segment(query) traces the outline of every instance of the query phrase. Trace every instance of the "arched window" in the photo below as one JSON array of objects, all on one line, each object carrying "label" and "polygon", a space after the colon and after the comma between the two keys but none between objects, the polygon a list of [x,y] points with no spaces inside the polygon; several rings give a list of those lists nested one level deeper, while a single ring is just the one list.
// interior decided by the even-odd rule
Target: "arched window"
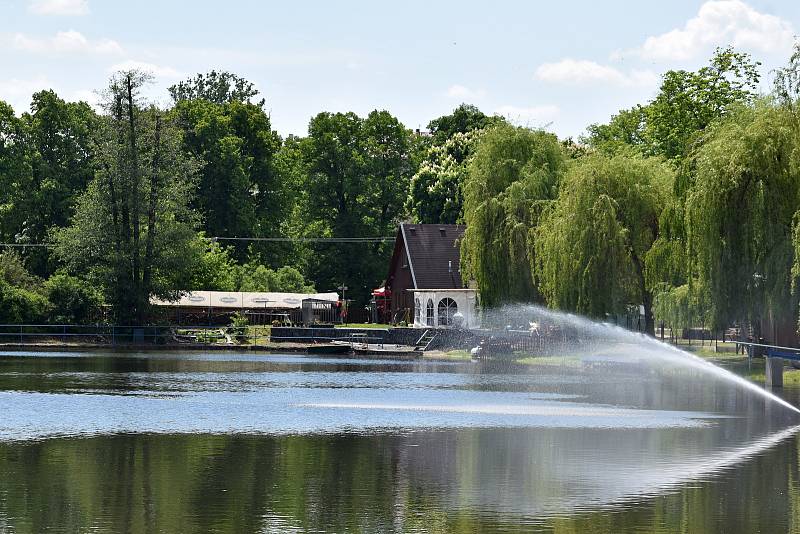
[{"label": "arched window", "polygon": [[426,324],[429,326],[435,326],[434,304],[432,299],[428,299],[426,306]]},{"label": "arched window", "polygon": [[450,298],[442,298],[438,304],[438,324],[441,326],[451,326],[453,323],[453,316],[457,313],[458,309],[456,302]]},{"label": "arched window", "polygon": [[423,319],[422,318],[421,303],[418,297],[415,299],[414,316],[414,323],[417,324],[421,324]]}]

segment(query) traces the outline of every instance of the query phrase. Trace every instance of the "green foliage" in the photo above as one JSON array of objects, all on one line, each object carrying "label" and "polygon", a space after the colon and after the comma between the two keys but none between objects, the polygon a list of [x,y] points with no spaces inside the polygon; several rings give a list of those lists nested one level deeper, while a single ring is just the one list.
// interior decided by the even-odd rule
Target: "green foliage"
[{"label": "green foliage", "polygon": [[275,271],[262,265],[248,263],[239,268],[240,291],[253,292],[278,292],[301,293],[315,293],[314,286],[307,281],[300,271],[290,266],[284,266]]},{"label": "green foliage", "polygon": [[638,157],[592,155],[577,161],[569,170],[563,180],[557,200],[548,211],[536,231],[536,274],[548,306],[602,318],[608,313],[620,313],[630,304],[644,304],[648,331],[652,332],[652,289],[647,286],[644,260],[659,235],[658,219],[672,186],[674,174],[670,168],[657,160]]},{"label": "green foliage", "polygon": [[694,268],[700,281],[707,286],[713,306],[712,322],[717,328],[734,321],[757,320],[767,311],[783,318],[796,311],[789,298],[790,278],[794,252],[792,244],[792,223],[800,202],[800,181],[798,175],[798,130],[791,110],[762,100],[755,106],[741,109],[711,130],[693,158],[696,169],[695,183],[687,198],[687,223],[689,242],[689,256],[696,259]]},{"label": "green foliage", "polygon": [[173,300],[180,289],[186,286],[191,266],[195,262],[194,247],[196,217],[189,207],[196,165],[180,151],[180,135],[159,110],[142,102],[138,94],[147,78],[136,72],[125,72],[111,78],[104,116],[96,134],[98,150],[96,164],[99,169],[80,198],[70,227],[54,232],[57,253],[71,272],[83,274],[103,291],[105,301],[111,305],[115,319],[120,323],[142,324],[147,316],[151,296]]},{"label": "green foliage", "polygon": [[394,235],[397,223],[410,218],[421,223],[467,223],[462,249],[462,274],[477,282],[484,306],[513,301],[545,301],[550,305],[599,316],[642,302],[675,327],[701,322],[712,328],[768,316],[781,319],[800,311],[800,181],[798,177],[800,122],[800,43],[786,67],[776,71],[773,100],[755,100],[760,65],[732,48],[718,49],[707,65],[695,71],[666,71],[658,93],[649,103],[621,111],[606,124],[590,125],[580,143],[512,125],[465,104],[430,122],[431,136],[413,135],[387,111],[374,111],[364,118],[352,113],[320,113],[311,120],[307,137],[279,138],[252,82],[222,70],[202,74],[171,87],[174,107],[163,113],[137,96],[145,79],[137,73],[117,76],[112,81],[101,117],[85,103],[67,103],[50,90],[34,94],[30,112],[17,117],[9,105],[0,102],[0,241],[43,244],[51,236],[58,248],[33,247],[0,254],[0,274],[7,317],[86,321],[102,294],[118,322],[143,322],[150,297],[174,298],[181,289],[310,292],[348,285],[348,295],[364,301],[383,278],[391,249],[390,243],[240,242],[226,248],[202,236],[364,237]]},{"label": "green foliage", "polygon": [[36,289],[41,283],[41,279],[31,274],[26,268],[20,255],[11,249],[7,249],[0,253],[0,280],[4,281],[11,286],[16,286],[31,290]]},{"label": "green foliage", "polygon": [[650,143],[649,152],[669,158],[679,158],[686,155],[691,144],[708,125],[731,110],[732,106],[751,102],[755,96],[759,80],[758,63],[753,63],[748,54],[736,52],[730,48],[718,49],[708,65],[695,72],[669,71],[664,75],[659,93],[647,108],[646,137]]},{"label": "green foliage", "polygon": [[46,297],[40,293],[41,280],[27,271],[20,256],[15,251],[7,250],[0,254],[0,323],[41,323],[46,321],[50,307]]},{"label": "green foliage", "polygon": [[102,302],[102,297],[93,285],[76,277],[63,273],[57,273],[49,278],[44,284],[44,292],[51,305],[49,316],[51,322],[63,324],[80,324],[89,322],[98,315],[98,310]]},{"label": "green foliage", "polygon": [[11,286],[4,280],[0,279],[0,323],[7,324],[40,324],[46,321],[49,310],[49,303],[46,297],[37,292],[20,287]]},{"label": "green foliage", "polygon": [[283,266],[275,271],[258,262],[257,256],[253,256],[245,265],[239,265],[231,256],[229,248],[223,248],[215,241],[203,238],[201,234],[194,245],[203,251],[198,255],[199,259],[192,268],[188,290],[266,292],[282,292],[315,293],[313,284],[309,283],[300,271],[290,266]]},{"label": "green foliage", "polygon": [[468,159],[477,144],[478,131],[474,130],[466,133],[456,132],[443,144],[429,147],[423,160],[410,182],[410,192],[406,206],[416,222],[426,224],[454,224],[461,220],[463,213],[463,199],[462,186],[467,174]]},{"label": "green foliage", "polygon": [[[398,120],[385,111],[372,111],[365,120],[352,113],[319,113],[309,124],[309,135],[301,144],[307,174],[303,191],[306,214],[306,231],[326,237],[363,237],[392,235],[404,212],[403,206],[408,190],[410,178],[414,171],[410,134]],[[309,256],[309,271],[320,288],[331,289],[343,283],[349,287],[354,297],[366,301],[370,290],[380,282],[384,274],[391,250],[391,244],[342,243],[318,245]]]},{"label": "green foliage", "polygon": [[780,103],[796,112],[796,106],[798,98],[800,98],[800,41],[796,41],[794,47],[794,49],[787,66],[776,70],[773,86],[773,91]]},{"label": "green foliage", "polygon": [[738,105],[751,103],[755,97],[760,77],[758,69],[760,63],[752,61],[748,54],[737,52],[730,47],[717,50],[708,65],[693,72],[681,70],[666,72],[663,76],[659,92],[649,104],[621,111],[606,125],[595,124],[588,127],[585,141],[591,146],[607,154],[623,153],[635,150],[645,155],[662,156],[668,159],[680,160],[689,154],[690,149],[699,139],[701,134],[712,122],[726,114]]},{"label": "green foliage", "polygon": [[234,335],[237,342],[242,343],[247,340],[247,333],[249,322],[248,318],[245,314],[238,312],[231,315],[231,322],[228,330],[230,334]]},{"label": "green foliage", "polygon": [[628,110],[622,110],[611,118],[608,124],[592,124],[587,127],[587,136],[582,140],[588,145],[608,155],[629,152],[633,150],[642,150],[647,142],[645,138],[645,129],[647,118],[646,108],[638,105]]},{"label": "green foliage", "polygon": [[487,306],[496,306],[506,302],[525,302],[539,300],[531,268],[534,233],[530,231],[537,226],[543,205],[555,198],[558,190],[558,184],[566,166],[566,157],[555,135],[500,123],[481,136],[474,156],[469,165],[467,179],[464,186],[464,218],[467,228],[461,246],[462,273],[465,279],[474,279],[481,289],[481,302]]},{"label": "green foliage", "polygon": [[[93,174],[92,157],[95,148],[92,133],[98,123],[98,117],[87,103],[67,103],[51,91],[42,91],[33,95],[30,114],[24,114],[23,119],[27,124],[33,150],[32,165],[32,179],[23,201],[16,205],[26,213],[25,221],[15,237],[18,242],[44,242],[51,227],[66,227],[74,211],[77,197],[86,187]],[[52,272],[52,263],[48,262],[47,251],[40,248],[26,249],[26,263],[37,273],[43,276]]]},{"label": "green foliage", "polygon": [[476,130],[482,130],[494,125],[505,122],[503,118],[496,116],[488,116],[479,110],[476,106],[462,103],[450,114],[434,119],[427,125],[432,135],[434,144],[438,145],[442,145],[458,133],[464,134]]},{"label": "green foliage", "polygon": [[[203,228],[207,235],[221,237],[277,235],[280,224],[288,214],[290,197],[285,194],[286,189],[275,164],[275,157],[281,143],[278,134],[272,130],[269,118],[260,106],[238,101],[219,103],[203,99],[179,100],[171,112],[184,132],[183,150],[193,155],[202,163],[193,206],[203,215]],[[240,260],[247,252],[243,244],[234,253]]]},{"label": "green foliage", "polygon": [[[171,86],[168,90],[172,98],[176,103],[187,100],[203,100],[216,104],[227,104],[235,102],[242,103],[253,103],[252,99],[260,93],[252,83],[230,72],[213,70],[205,74],[200,73],[194,77]],[[262,100],[256,103],[257,107],[262,107],[266,101]]]},{"label": "green foliage", "polygon": [[216,241],[204,238],[202,233],[194,243],[194,247],[201,249],[194,254],[198,259],[192,266],[188,286],[184,289],[191,290],[222,291],[236,291],[238,284],[238,267],[235,261],[231,256],[229,248],[224,248]]},{"label": "green foliage", "polygon": [[713,327],[709,322],[711,318],[708,313],[711,307],[708,297],[708,292],[699,287],[696,280],[692,285],[686,284],[674,287],[664,286],[656,290],[654,300],[654,313],[656,318],[666,324],[674,331],[698,326]]}]

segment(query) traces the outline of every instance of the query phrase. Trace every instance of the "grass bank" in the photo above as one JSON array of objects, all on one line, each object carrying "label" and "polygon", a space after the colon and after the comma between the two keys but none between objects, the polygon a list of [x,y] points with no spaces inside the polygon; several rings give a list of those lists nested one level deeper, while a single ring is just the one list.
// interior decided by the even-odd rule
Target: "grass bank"
[{"label": "grass bank", "polygon": [[[689,351],[694,354],[749,380],[763,387],[765,380],[765,358],[756,358],[748,359],[747,354],[737,354],[734,352],[715,352],[713,347],[699,347]],[[790,365],[785,365],[783,376],[783,380],[784,386],[792,387],[800,386],[800,369],[796,369]],[[681,346],[684,349],[688,348]]]}]

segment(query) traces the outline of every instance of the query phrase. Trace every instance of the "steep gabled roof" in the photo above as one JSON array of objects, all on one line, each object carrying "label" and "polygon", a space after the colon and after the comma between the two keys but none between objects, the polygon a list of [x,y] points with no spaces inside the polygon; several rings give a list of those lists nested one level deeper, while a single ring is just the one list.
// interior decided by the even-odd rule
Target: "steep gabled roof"
[{"label": "steep gabled roof", "polygon": [[414,224],[401,224],[399,235],[404,240],[413,281],[416,289],[454,289],[463,287],[460,271],[460,252],[459,241],[463,236],[465,229],[464,225]]}]

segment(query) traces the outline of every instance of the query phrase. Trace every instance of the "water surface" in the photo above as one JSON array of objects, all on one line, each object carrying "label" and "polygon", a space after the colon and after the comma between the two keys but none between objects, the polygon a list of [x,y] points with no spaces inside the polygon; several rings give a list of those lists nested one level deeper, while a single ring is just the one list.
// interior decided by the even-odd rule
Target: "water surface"
[{"label": "water surface", "polygon": [[[230,354],[64,352],[60,353],[0,353],[0,532],[604,532],[800,532],[797,420],[787,409],[750,392],[691,370],[650,370],[586,363],[529,367],[498,364],[371,361],[280,355]],[[798,394],[789,389],[783,394],[796,404]]]}]

